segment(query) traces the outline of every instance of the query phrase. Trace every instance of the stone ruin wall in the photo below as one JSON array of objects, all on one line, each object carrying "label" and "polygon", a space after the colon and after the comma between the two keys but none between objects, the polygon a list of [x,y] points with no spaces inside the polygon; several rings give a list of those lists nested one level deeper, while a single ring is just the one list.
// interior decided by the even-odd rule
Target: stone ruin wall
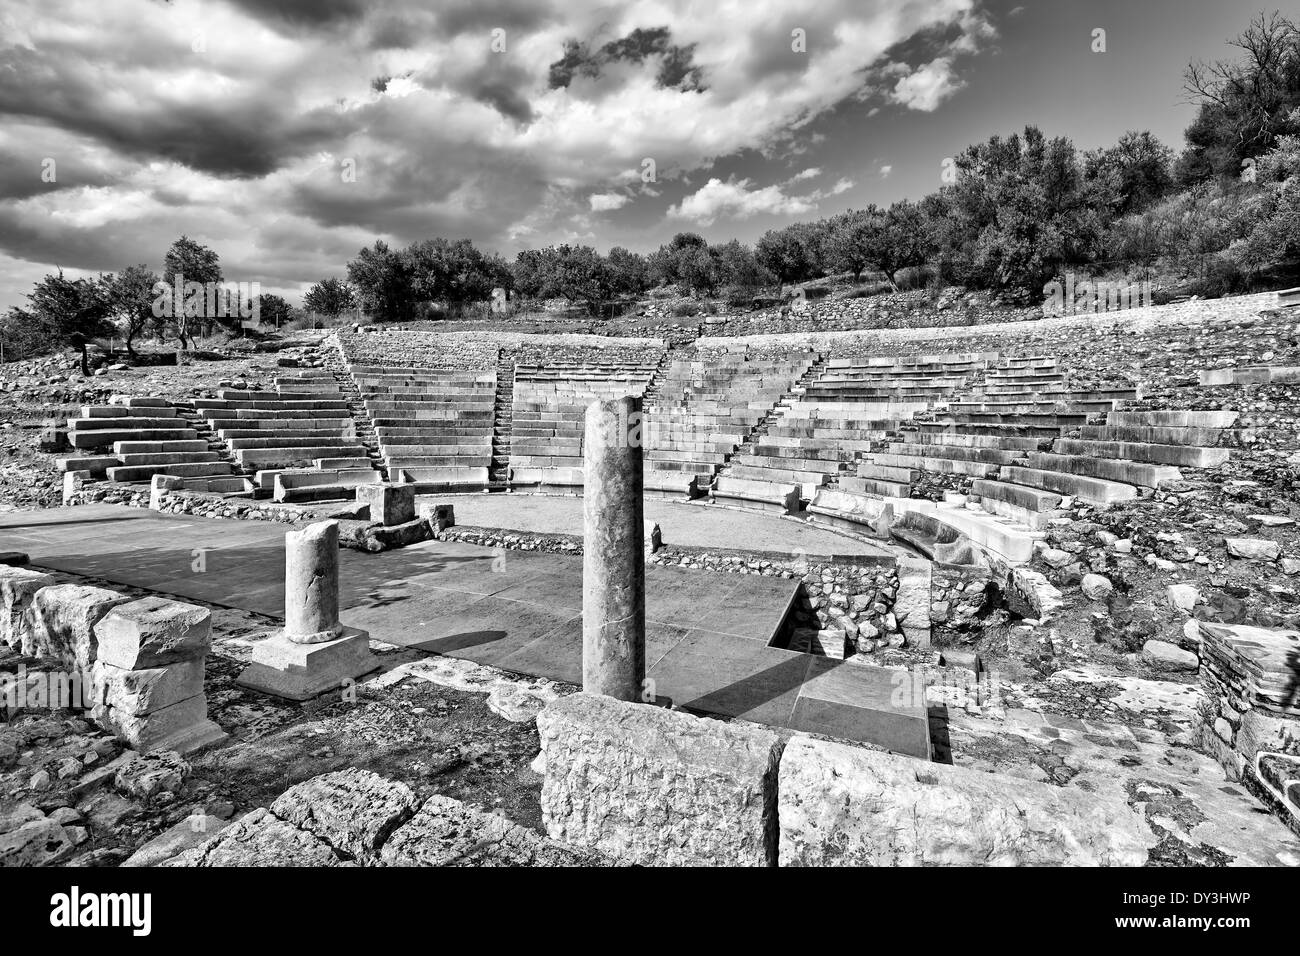
[{"label": "stone ruin wall", "polygon": [[373,331],[335,332],[335,338],[345,358],[352,363],[470,370],[495,368],[500,360],[521,364],[605,364],[626,363],[657,364],[665,353],[665,342],[651,338],[618,338],[576,333],[542,334],[494,331],[490,335],[482,332],[429,332],[377,329]]}]

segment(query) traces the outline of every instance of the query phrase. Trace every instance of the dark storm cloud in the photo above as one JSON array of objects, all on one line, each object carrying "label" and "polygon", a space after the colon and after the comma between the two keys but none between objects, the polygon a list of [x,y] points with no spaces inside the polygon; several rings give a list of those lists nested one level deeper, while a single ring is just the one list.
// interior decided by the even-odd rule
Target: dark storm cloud
[{"label": "dark storm cloud", "polygon": [[374,6],[364,0],[229,0],[233,5],[258,20],[283,32],[298,31],[305,29],[326,29],[361,20],[365,16],[367,9]]},{"label": "dark storm cloud", "polygon": [[160,159],[174,161],[222,177],[260,177],[279,169],[286,160],[346,137],[351,119],[327,107],[298,111],[293,102],[262,94],[193,103],[178,111],[162,89],[151,98],[107,97],[97,72],[72,62],[57,63],[50,52],[9,46],[0,56],[0,115],[25,118],[92,139],[139,160]]},{"label": "dark storm cloud", "polygon": [[657,62],[656,83],[664,88],[700,91],[704,90],[702,69],[693,64],[694,44],[678,45],[671,42],[670,30],[666,27],[637,28],[624,37],[608,42],[594,50],[586,42],[574,39],[565,42],[563,55],[549,66],[548,82],[551,89],[567,88],[575,77],[598,78],[607,64],[623,62],[639,65],[652,58]]}]

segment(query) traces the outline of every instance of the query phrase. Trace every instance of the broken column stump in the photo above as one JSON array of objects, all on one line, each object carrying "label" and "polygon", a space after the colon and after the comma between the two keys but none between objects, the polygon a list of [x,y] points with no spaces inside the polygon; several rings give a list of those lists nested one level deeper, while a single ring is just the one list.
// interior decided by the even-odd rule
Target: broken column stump
[{"label": "broken column stump", "polygon": [[368,632],[342,625],[339,620],[338,587],[339,522],[331,520],[319,522],[286,534],[285,627],[254,646],[250,664],[236,681],[244,687],[289,699],[304,700],[331,689],[339,689],[380,665],[369,649]]}]

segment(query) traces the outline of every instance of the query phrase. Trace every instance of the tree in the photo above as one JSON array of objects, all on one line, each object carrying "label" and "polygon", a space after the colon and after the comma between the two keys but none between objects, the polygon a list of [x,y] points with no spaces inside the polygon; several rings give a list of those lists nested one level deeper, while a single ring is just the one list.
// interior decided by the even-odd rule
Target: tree
[{"label": "tree", "polygon": [[116,320],[124,338],[128,355],[135,359],[133,340],[141,333],[150,328],[161,330],[163,318],[156,314],[154,306],[157,298],[156,287],[160,280],[157,274],[143,264],[125,267],[119,274],[101,277],[101,288],[110,310],[111,317]]},{"label": "tree", "polygon": [[363,248],[347,266],[349,283],[357,290],[358,298],[363,309],[378,321],[401,321],[413,318],[416,301],[412,280],[412,262],[410,257],[390,249],[382,240],[376,240],[373,247]]},{"label": "tree", "polygon": [[782,283],[802,282],[825,274],[824,267],[825,258],[824,247],[826,239],[824,226],[811,223],[796,223],[779,230],[769,230],[759,241],[755,250],[758,261]]},{"label": "tree", "polygon": [[625,248],[616,246],[610,249],[606,259],[611,275],[614,292],[621,295],[638,295],[646,290],[650,284],[650,273],[645,257],[631,252]]},{"label": "tree", "polygon": [[331,317],[335,317],[356,307],[356,295],[352,288],[346,281],[331,277],[318,282],[304,295],[303,304],[304,309],[310,312]]},{"label": "tree", "polygon": [[[1300,136],[1287,135],[1279,137],[1274,148],[1260,158],[1258,166],[1258,182],[1261,188],[1242,211],[1249,232],[1232,251],[1237,262],[1252,272],[1287,261],[1300,259]],[[1292,121],[1300,125],[1300,108],[1292,115]]]},{"label": "tree", "polygon": [[17,311],[22,322],[47,330],[52,337],[80,349],[82,374],[88,377],[90,373],[87,347],[92,338],[108,334],[114,328],[109,321],[111,307],[104,293],[102,283],[86,279],[66,279],[61,270],[55,275],[46,275],[28,296],[29,309]]},{"label": "tree", "polygon": [[[180,294],[185,295],[183,284],[194,282],[203,285],[223,283],[224,279],[217,252],[202,244],[183,235],[169,248],[164,261],[164,279],[178,289]],[[175,309],[174,321],[182,348],[187,348],[190,331],[188,309]],[[200,328],[203,334],[210,335],[217,316],[207,314],[207,297],[200,297],[203,303],[197,317],[201,319]]]},{"label": "tree", "polygon": [[1214,177],[1222,179],[1237,178],[1250,168],[1249,161],[1271,149],[1278,136],[1300,133],[1291,112],[1300,106],[1300,26],[1275,12],[1271,15],[1259,14],[1242,33],[1227,42],[1244,53],[1237,61],[1191,62],[1184,73],[1184,90],[1198,105],[1197,115],[1185,134],[1187,146],[1179,162],[1178,177],[1182,184],[1193,184]]},{"label": "tree", "polygon": [[1106,193],[1105,203],[1117,215],[1122,216],[1145,208],[1168,194],[1173,184],[1173,152],[1147,131],[1128,131],[1121,137],[1116,146],[1087,153],[1084,158],[1084,177],[1087,182],[1099,183]]},{"label": "tree", "polygon": [[497,255],[484,256],[468,239],[450,241],[440,237],[415,243],[401,254],[406,260],[413,293],[418,301],[439,301],[455,306],[491,298],[492,288],[510,283],[510,271]]},{"label": "tree", "polygon": [[734,239],[726,243],[711,247],[711,251],[715,254],[722,283],[740,290],[750,291],[775,282],[775,277],[760,264],[753,250],[748,246]]},{"label": "tree", "polygon": [[884,216],[873,203],[864,210],[850,210],[828,221],[826,229],[826,264],[831,270],[851,272],[855,283],[859,281],[864,270],[871,266],[878,266],[877,253],[880,232],[884,224]]},{"label": "tree", "polygon": [[881,222],[872,251],[874,264],[885,273],[892,287],[897,288],[896,275],[902,269],[924,266],[936,251],[936,245],[929,232],[927,219],[918,205],[904,200],[894,203],[881,218]]},{"label": "tree", "polygon": [[292,316],[292,310],[288,302],[282,297],[277,295],[264,293],[258,296],[258,318],[259,324],[273,324],[278,328],[281,324],[290,320]]},{"label": "tree", "polygon": [[516,260],[514,275],[515,288],[523,294],[536,298],[564,297],[573,302],[583,303],[593,314],[599,311],[600,305],[613,296],[615,287],[615,277],[607,262],[591,247],[564,244],[534,251],[521,252]]}]

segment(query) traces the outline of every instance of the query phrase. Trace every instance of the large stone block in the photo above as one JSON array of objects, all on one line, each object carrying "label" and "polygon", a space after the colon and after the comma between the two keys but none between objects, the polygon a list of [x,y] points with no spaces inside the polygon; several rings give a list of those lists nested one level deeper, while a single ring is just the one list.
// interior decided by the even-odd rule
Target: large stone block
[{"label": "large stone block", "polygon": [[365,860],[377,853],[394,829],[412,817],[420,804],[415,795],[405,784],[388,780],[370,771],[350,768],[324,774],[298,784],[281,794],[271,805],[271,811],[279,818],[313,834],[348,858]]},{"label": "large stone block", "polygon": [[1155,840],[1142,818],[1122,800],[932,763],[797,735],[789,742],[781,758],[779,781],[780,866],[1009,865],[1081,865],[1142,866]]},{"label": "large stone block", "polygon": [[648,865],[774,866],[776,853],[776,774],[782,739],[770,730],[752,725],[732,724],[582,692],[553,702],[537,718],[545,764],[541,811],[548,834],[555,840],[597,850],[619,860]]},{"label": "large stone block", "polygon": [[38,589],[54,585],[54,578],[48,574],[25,568],[0,565],[0,643],[10,646],[15,646],[21,643],[24,629],[27,624],[27,614]]},{"label": "large stone block", "polygon": [[382,863],[393,866],[582,866],[599,865],[604,862],[594,854],[562,845],[497,815],[473,809],[458,801],[438,794],[429,798],[414,817],[397,829],[383,846]]},{"label": "large stone block", "polygon": [[169,750],[184,754],[221,741],[227,736],[217,724],[207,718],[206,696],[198,695],[147,713],[122,710],[100,703],[92,708],[91,717],[99,725],[124,741],[133,749],[141,751]]},{"label": "large stone block", "polygon": [[265,808],[258,808],[245,815],[212,838],[159,864],[170,867],[212,867],[245,866],[308,867],[335,866],[342,862],[325,841],[278,818]]},{"label": "large stone block", "polygon": [[207,654],[211,644],[211,611],[203,607],[152,596],[119,605],[101,619],[95,628],[99,646],[98,659],[126,670],[148,669],[200,658]]},{"label": "large stone block", "polygon": [[113,709],[143,715],[203,694],[205,665],[203,658],[155,668],[128,670],[106,662],[102,658],[95,663],[93,671],[93,700]]},{"label": "large stone block", "polygon": [[28,615],[30,627],[25,629],[22,644],[23,652],[30,656],[55,658],[76,669],[88,672],[97,658],[97,642],[95,626],[113,607],[129,602],[129,598],[116,592],[92,586],[65,584],[41,588],[35,593]]},{"label": "large stone block", "polygon": [[368,506],[370,520],[380,522],[385,526],[404,524],[416,520],[415,505],[415,489],[413,485],[363,484],[356,487],[356,502]]}]

